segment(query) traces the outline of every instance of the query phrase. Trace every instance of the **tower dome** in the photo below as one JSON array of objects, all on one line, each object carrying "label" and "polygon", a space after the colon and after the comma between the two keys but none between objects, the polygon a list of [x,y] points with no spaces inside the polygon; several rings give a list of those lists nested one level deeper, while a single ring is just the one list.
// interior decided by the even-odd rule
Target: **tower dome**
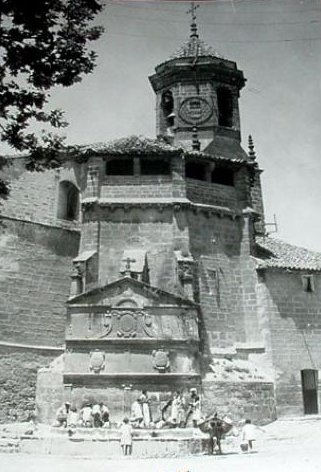
[{"label": "tower dome", "polygon": [[193,16],[190,36],[188,40],[171,55],[167,60],[156,66],[154,74],[148,78],[156,94],[156,133],[177,145],[181,145],[187,149],[191,149],[197,140],[200,144],[200,150],[213,150],[215,140],[221,141],[220,137],[225,141],[235,144],[240,143],[240,125],[238,99],[240,91],[245,84],[246,80],[234,61],[226,59],[213,48],[199,38],[195,17]]}]

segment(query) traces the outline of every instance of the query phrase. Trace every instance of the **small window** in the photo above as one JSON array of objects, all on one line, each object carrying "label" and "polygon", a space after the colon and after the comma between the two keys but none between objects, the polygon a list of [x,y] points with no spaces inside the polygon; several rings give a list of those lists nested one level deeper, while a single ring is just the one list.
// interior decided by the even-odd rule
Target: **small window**
[{"label": "small window", "polygon": [[205,165],[199,163],[193,162],[187,162],[185,168],[185,174],[187,178],[191,178],[199,180],[206,181],[206,170]]},{"label": "small window", "polygon": [[314,280],[313,275],[303,275],[301,279],[302,280],[303,290],[306,292],[310,293],[314,292],[315,289],[314,284]]},{"label": "small window", "polygon": [[224,168],[216,167],[213,171],[211,175],[211,182],[214,183],[223,185],[232,186],[234,185],[234,174],[233,170]]},{"label": "small window", "polygon": [[76,186],[72,182],[64,181],[59,184],[58,209],[57,216],[59,219],[70,220],[68,221],[78,220],[79,214],[79,192]]},{"label": "small window", "polygon": [[167,91],[162,94],[161,106],[166,123],[166,126],[170,128],[174,126],[175,119],[174,110],[174,101],[173,96],[171,91]]},{"label": "small window", "polygon": [[170,165],[169,161],[157,159],[158,160],[148,159],[141,159],[140,161],[141,175],[169,175],[170,173]]},{"label": "small window", "polygon": [[230,90],[222,87],[217,89],[217,93],[218,115],[218,125],[226,127],[233,127],[233,99],[232,94]]},{"label": "small window", "polygon": [[106,162],[106,174],[111,175],[133,175],[134,173],[134,163],[133,159],[113,159]]}]

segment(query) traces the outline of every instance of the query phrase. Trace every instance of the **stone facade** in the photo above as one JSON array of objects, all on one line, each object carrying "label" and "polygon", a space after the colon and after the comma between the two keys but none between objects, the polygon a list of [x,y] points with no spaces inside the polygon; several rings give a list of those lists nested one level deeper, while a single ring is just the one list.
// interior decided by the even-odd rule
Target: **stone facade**
[{"label": "stone facade", "polygon": [[[317,412],[321,401],[317,375],[320,365],[320,314],[321,255],[294,247],[265,236],[263,204],[259,169],[251,141],[249,154],[241,148],[238,96],[246,81],[234,62],[223,59],[201,42],[194,31],[188,43],[173,57],[158,67],[150,79],[156,95],[157,140],[133,136],[105,144],[76,147],[62,169],[40,173],[25,172],[25,158],[15,158],[5,172],[13,190],[2,208],[3,224],[1,231],[0,347],[3,351],[0,373],[4,408],[0,420],[26,419],[35,404],[36,372],[38,368],[37,403],[40,420],[52,422],[57,406],[65,399],[80,407],[87,401],[105,401],[117,421],[129,412],[131,403],[144,389],[149,391],[155,421],[174,390],[181,390],[187,399],[190,387],[196,387],[201,395],[204,415],[216,411],[240,419],[249,416],[260,422],[272,421],[277,414]],[[197,84],[190,65],[197,69]],[[194,52],[204,51],[202,58]]]}]

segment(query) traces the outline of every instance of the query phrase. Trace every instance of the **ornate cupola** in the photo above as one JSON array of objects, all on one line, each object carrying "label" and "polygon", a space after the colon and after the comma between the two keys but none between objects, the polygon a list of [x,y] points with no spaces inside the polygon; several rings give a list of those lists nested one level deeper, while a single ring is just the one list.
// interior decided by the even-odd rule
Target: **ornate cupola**
[{"label": "ornate cupola", "polygon": [[193,138],[196,132],[200,145],[200,150],[205,150],[218,135],[240,143],[240,124],[238,100],[240,91],[246,82],[242,71],[238,70],[236,63],[224,58],[215,50],[199,38],[196,21],[195,6],[191,8],[192,18],[190,37],[170,58],[155,68],[155,74],[149,77],[152,86],[156,94],[156,121],[157,135],[162,136],[176,144],[182,145],[188,149],[193,148]]}]

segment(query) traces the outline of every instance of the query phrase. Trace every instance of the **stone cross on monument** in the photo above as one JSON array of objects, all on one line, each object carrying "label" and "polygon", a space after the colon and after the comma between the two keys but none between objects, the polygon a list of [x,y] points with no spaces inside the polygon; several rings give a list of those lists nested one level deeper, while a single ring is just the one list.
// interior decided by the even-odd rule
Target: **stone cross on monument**
[{"label": "stone cross on monument", "polygon": [[137,259],[132,259],[129,257],[126,258],[122,260],[125,262],[125,267],[124,276],[131,277],[131,264],[137,261],[135,260]]}]

